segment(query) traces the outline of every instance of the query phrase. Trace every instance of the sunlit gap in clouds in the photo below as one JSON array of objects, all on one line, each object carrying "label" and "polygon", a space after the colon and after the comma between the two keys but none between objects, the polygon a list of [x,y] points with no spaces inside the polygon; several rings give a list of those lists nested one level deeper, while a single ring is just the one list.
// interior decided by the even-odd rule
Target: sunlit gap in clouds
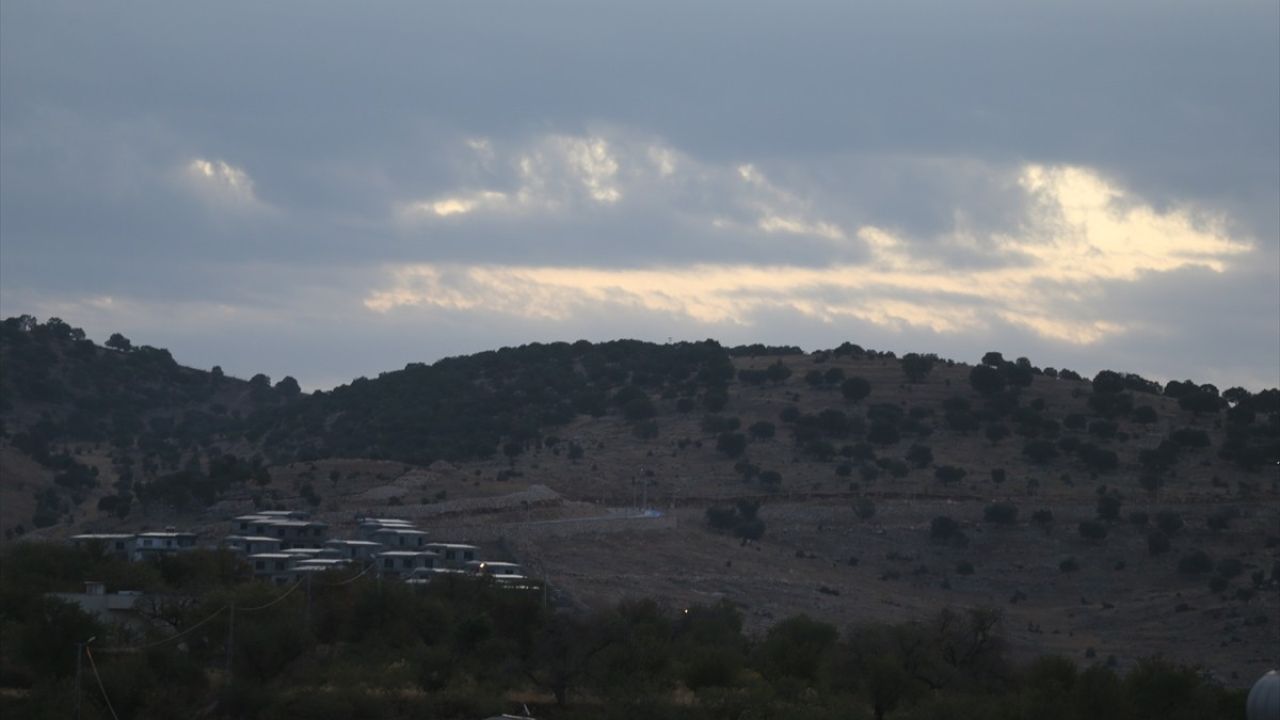
[{"label": "sunlit gap in clouds", "polygon": [[[489,312],[515,317],[570,321],[581,311],[606,305],[664,313],[708,324],[727,323],[750,325],[755,311],[785,308],[828,323],[853,318],[891,328],[926,328],[938,333],[961,333],[983,329],[996,320],[1022,326],[1043,337],[1073,344],[1090,344],[1133,328],[1126,318],[1096,301],[1103,282],[1141,282],[1145,275],[1197,266],[1224,273],[1231,258],[1251,250],[1251,243],[1227,236],[1223,219],[1198,217],[1186,209],[1156,210],[1084,167],[1025,165],[1018,182],[1031,200],[1019,231],[983,238],[1005,264],[980,268],[954,268],[925,256],[911,240],[870,224],[848,230],[822,218],[807,202],[771,185],[752,165],[741,165],[733,173],[751,194],[739,204],[755,212],[754,223],[708,216],[707,226],[721,230],[805,235],[830,240],[863,243],[870,255],[865,262],[806,267],[783,264],[706,263],[633,269],[494,264],[425,263],[391,266],[387,284],[368,293],[363,305],[381,314],[416,307]],[[564,157],[586,156],[562,165],[595,202],[613,202],[627,191],[607,144],[560,142]],[[502,209],[483,197],[459,196],[434,200],[426,209],[437,216]],[[958,230],[946,241],[960,245],[974,241]],[[554,214],[559,203],[543,199],[539,209]],[[596,194],[605,185],[616,189],[611,201]],[[542,188],[552,183],[544,176],[537,176]],[[533,197],[526,183],[519,192]]]}]

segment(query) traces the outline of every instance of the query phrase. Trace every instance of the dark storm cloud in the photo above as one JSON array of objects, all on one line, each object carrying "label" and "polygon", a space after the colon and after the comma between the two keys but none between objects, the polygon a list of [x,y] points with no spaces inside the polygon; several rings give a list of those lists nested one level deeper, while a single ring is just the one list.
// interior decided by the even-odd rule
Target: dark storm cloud
[{"label": "dark storm cloud", "polygon": [[[5,2],[0,8],[0,297],[6,314],[58,310],[99,336],[119,328],[188,350],[185,361],[209,366],[214,348],[286,368],[313,386],[385,368],[382,358],[422,359],[542,337],[679,336],[831,346],[861,333],[877,344],[964,356],[990,344],[1081,360],[1073,364],[1266,383],[1277,363],[1280,220],[1280,9],[1273,3],[1003,3],[649,4],[620,8],[588,3],[209,4]],[[364,304],[407,264],[676,270],[698,265],[889,268],[864,229],[888,232],[913,277],[885,287],[738,288],[736,298],[762,300],[728,321],[696,318],[679,309],[609,305],[612,320],[586,302],[559,319],[533,319],[482,307],[450,310],[422,303],[378,314]],[[1044,291],[1064,331],[1006,323],[1002,301],[952,296],[919,287],[929,275],[979,277],[1003,267],[1043,273],[1026,238],[1051,246],[1057,236],[1025,181],[1029,165],[1081,168],[1116,192],[1114,200],[1168,220],[1124,225],[1131,230],[1211,224],[1253,253],[1140,264],[1132,276],[1102,274],[1075,289]],[[881,323],[850,316],[823,319],[796,309],[851,294],[869,303],[976,315],[963,331],[946,332],[893,315]],[[332,332],[328,318],[350,323],[366,351],[318,352]],[[1065,342],[1105,316],[1124,328]],[[157,308],[176,304],[190,313],[181,328]]]}]

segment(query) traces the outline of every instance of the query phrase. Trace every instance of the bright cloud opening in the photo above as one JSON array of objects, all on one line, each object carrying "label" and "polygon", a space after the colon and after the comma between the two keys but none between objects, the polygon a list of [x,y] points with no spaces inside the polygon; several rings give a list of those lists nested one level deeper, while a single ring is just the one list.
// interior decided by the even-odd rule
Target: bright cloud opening
[{"label": "bright cloud opening", "polygon": [[[392,268],[389,286],[369,293],[363,302],[368,309],[382,313],[413,306],[485,311],[520,317],[567,320],[580,309],[605,303],[677,315],[701,322],[749,324],[756,310],[782,307],[830,323],[849,316],[889,328],[920,327],[944,334],[981,330],[996,320],[1025,327],[1044,337],[1083,346],[1131,329],[1125,320],[1093,302],[1103,281],[1139,282],[1144,275],[1197,266],[1224,273],[1231,258],[1250,251],[1251,244],[1228,237],[1221,219],[1198,217],[1185,208],[1159,212],[1084,167],[1028,165],[1019,175],[1019,184],[1032,200],[1021,233],[987,238],[1009,262],[985,268],[949,269],[889,230],[865,224],[854,235],[871,253],[868,262],[812,268],[782,265],[704,264],[638,270],[532,266],[416,264]],[[775,209],[802,211],[807,203],[773,186],[756,167],[741,164],[729,174],[753,191],[742,203],[759,214],[754,228],[767,233],[800,234],[845,241],[845,232],[835,224]],[[618,170],[606,147],[582,144],[569,155],[586,177],[612,178]],[[469,212],[479,201],[451,198],[431,205],[437,216]],[[743,223],[716,217],[707,220],[725,232],[743,228]],[[958,229],[952,241],[959,246],[973,245],[975,237]]]}]

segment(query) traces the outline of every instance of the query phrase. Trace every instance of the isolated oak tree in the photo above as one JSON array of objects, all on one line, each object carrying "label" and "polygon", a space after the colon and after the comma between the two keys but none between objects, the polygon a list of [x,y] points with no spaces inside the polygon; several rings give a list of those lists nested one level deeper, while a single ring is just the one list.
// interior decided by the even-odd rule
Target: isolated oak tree
[{"label": "isolated oak tree", "polygon": [[112,334],[104,344],[107,347],[122,352],[127,352],[132,350],[132,343],[128,338],[117,332]]},{"label": "isolated oak tree", "polygon": [[923,355],[915,353],[908,353],[901,358],[900,362],[903,372],[911,383],[920,383],[930,373],[937,359],[933,354]]}]

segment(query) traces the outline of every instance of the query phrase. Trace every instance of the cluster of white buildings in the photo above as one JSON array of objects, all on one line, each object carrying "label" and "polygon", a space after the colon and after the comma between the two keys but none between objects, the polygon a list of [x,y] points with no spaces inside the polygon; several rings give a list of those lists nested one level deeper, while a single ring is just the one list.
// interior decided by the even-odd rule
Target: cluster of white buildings
[{"label": "cluster of white buildings", "polygon": [[180,532],[170,526],[163,531],[123,534],[125,533],[97,533],[74,535],[71,539],[76,546],[81,547],[94,545],[102,548],[106,553],[119,558],[134,561],[142,561],[157,557],[174,554],[196,547],[196,534],[187,532]]},{"label": "cluster of white buildings", "polygon": [[499,583],[517,585],[527,582],[519,566],[513,563],[482,560],[475,545],[429,541],[428,533],[404,519],[367,517],[357,518],[357,538],[326,538],[328,525],[310,520],[302,511],[276,511],[233,518],[233,526],[240,532],[223,538],[223,546],[243,554],[257,576],[279,583],[287,582],[303,575],[348,566],[413,583],[425,583],[443,573],[491,575]]},{"label": "cluster of white buildings", "polygon": [[[303,511],[264,511],[232,518],[232,534],[225,536],[219,545],[242,556],[258,578],[281,584],[313,574],[344,567],[360,572],[369,572],[415,584],[425,583],[442,574],[490,575],[499,584],[521,588],[529,583],[516,563],[483,560],[476,545],[428,541],[428,534],[404,519],[363,517],[357,518],[356,538],[329,538],[329,524],[313,520]],[[95,545],[116,556],[132,560],[143,560],[159,555],[173,554],[197,547],[196,535],[168,528],[164,531],[133,534],[84,534],[71,537],[75,545]]]}]

